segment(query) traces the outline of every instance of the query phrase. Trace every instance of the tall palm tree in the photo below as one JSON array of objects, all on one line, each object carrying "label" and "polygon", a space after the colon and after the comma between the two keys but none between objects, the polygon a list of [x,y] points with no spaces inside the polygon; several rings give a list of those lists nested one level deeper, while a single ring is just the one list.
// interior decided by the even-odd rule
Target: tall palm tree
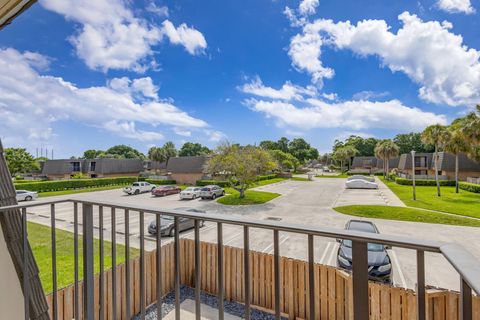
[{"label": "tall palm tree", "polygon": [[343,164],[346,159],[348,159],[347,150],[344,148],[346,147],[340,147],[342,148],[338,148],[333,154],[333,157],[335,160],[340,162],[340,171],[343,172]]},{"label": "tall palm tree", "polygon": [[355,147],[348,145],[344,147],[343,147],[345,151],[345,155],[347,162],[348,160],[349,170],[351,167],[351,162],[353,157],[357,154],[358,154],[358,150]]},{"label": "tall palm tree", "polygon": [[426,128],[422,133],[422,142],[429,144],[434,145],[435,150],[434,151],[434,161],[435,177],[437,189],[437,194],[439,198],[441,196],[439,179],[438,174],[438,153],[440,149],[442,149],[446,141],[448,133],[446,127],[442,125],[437,124],[435,125],[431,125]]},{"label": "tall palm tree", "polygon": [[389,160],[399,155],[400,148],[391,140],[390,139],[386,139],[378,142],[375,148],[375,156],[378,158],[382,159],[384,163],[383,169],[384,173],[384,178],[388,177],[389,167]]},{"label": "tall palm tree", "polygon": [[463,118],[459,119],[461,123],[460,128],[466,141],[470,144],[471,148],[468,154],[473,159],[480,161],[480,105],[476,105],[476,112],[472,112]]},{"label": "tall palm tree", "polygon": [[458,175],[459,167],[459,153],[466,152],[470,151],[470,147],[466,140],[461,130],[452,124],[449,128],[444,148],[445,148],[445,151],[449,152],[455,155],[455,173],[456,189],[456,193],[459,193]]}]

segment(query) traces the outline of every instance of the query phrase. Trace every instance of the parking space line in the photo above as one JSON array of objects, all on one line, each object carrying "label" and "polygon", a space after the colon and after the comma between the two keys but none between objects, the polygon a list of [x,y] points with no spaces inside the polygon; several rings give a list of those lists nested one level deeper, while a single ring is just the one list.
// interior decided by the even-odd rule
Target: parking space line
[{"label": "parking space line", "polygon": [[400,277],[402,287],[405,288],[407,288],[407,286],[405,278],[402,270],[401,269],[398,259],[394,250],[392,250],[394,249],[390,250],[390,256],[392,261],[395,265],[395,269],[397,269]]},{"label": "parking space line", "polygon": [[[286,236],[281,240],[279,242],[279,247],[284,243],[290,238],[290,236]],[[272,249],[268,251],[268,254],[273,254],[274,250],[274,248],[270,248]]]},{"label": "parking space line", "polygon": [[337,248],[336,243],[333,243],[332,248],[331,246],[331,251],[328,261],[328,265],[332,266],[336,266],[336,263],[334,263],[334,258],[335,252]]},{"label": "parking space line", "polygon": [[326,257],[332,243],[333,242],[328,242],[326,247],[322,255],[322,256],[319,261],[320,264],[325,264],[324,261],[325,257]]},{"label": "parking space line", "polygon": [[224,242],[224,246],[229,245],[234,242],[237,238],[239,236],[243,234],[243,230],[242,232],[239,232],[233,235],[228,241]]}]

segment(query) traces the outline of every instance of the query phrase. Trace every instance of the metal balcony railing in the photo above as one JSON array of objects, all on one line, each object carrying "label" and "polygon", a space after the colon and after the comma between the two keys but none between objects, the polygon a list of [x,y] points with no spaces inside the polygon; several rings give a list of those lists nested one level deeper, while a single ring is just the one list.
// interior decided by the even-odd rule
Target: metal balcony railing
[{"label": "metal balcony railing", "polygon": [[[195,287],[196,319],[200,319],[200,283],[201,279],[200,260],[200,220],[217,223],[217,247],[218,319],[224,319],[223,225],[228,224],[243,226],[244,248],[244,273],[245,319],[250,319],[250,300],[251,273],[249,261],[250,228],[268,229],[273,231],[274,262],[275,314],[276,319],[280,319],[280,275],[279,232],[287,232],[308,235],[308,295],[311,302],[315,300],[314,267],[314,237],[323,237],[352,240],[353,253],[353,319],[369,319],[368,262],[367,243],[374,243],[411,249],[417,252],[417,319],[422,320],[426,319],[425,283],[425,252],[432,252],[442,254],[460,275],[461,291],[459,309],[459,319],[472,320],[472,291],[480,294],[480,262],[464,249],[456,245],[401,237],[299,225],[270,221],[263,221],[233,217],[225,215],[205,214],[174,210],[160,210],[155,207],[123,205],[109,202],[95,202],[79,200],[61,200],[57,201],[39,201],[0,208],[0,214],[6,211],[20,209],[23,223],[23,244],[25,253],[28,246],[27,227],[27,209],[40,206],[50,206],[51,220],[53,301],[52,308],[53,320],[58,318],[57,275],[55,214],[56,204],[68,202],[73,204],[74,222],[75,287],[74,292],[74,309],[75,319],[79,319],[81,307],[85,319],[95,319],[94,292],[94,206],[98,207],[99,216],[100,258],[100,320],[103,318],[105,288],[104,284],[103,213],[108,207],[111,211],[112,239],[112,266],[116,266],[116,210],[124,210],[125,236],[125,261],[126,318],[130,320],[132,313],[130,307],[131,291],[130,282],[131,272],[129,246],[130,212],[139,212],[140,222],[140,311],[141,320],[145,318],[146,305],[145,301],[145,282],[144,217],[146,213],[155,214],[157,226],[160,226],[160,217],[164,215],[173,216],[175,225],[174,248],[175,319],[180,319],[180,252],[179,221],[181,217],[194,219],[195,223],[194,233]],[[79,295],[79,253],[78,242],[80,224],[82,228],[83,246],[83,300]],[[162,275],[161,252],[161,234],[157,232],[156,241],[156,275]],[[156,306],[158,316],[162,314],[161,276],[156,276],[157,300]],[[24,278],[25,319],[29,319],[29,290],[27,277]],[[315,303],[309,303],[308,319],[316,319]],[[112,281],[112,304],[116,306],[117,281]],[[27,274],[28,257],[24,255],[24,274]],[[80,205],[82,212],[82,222],[78,222]],[[112,268],[112,279],[116,279],[116,268]],[[113,319],[118,319],[115,306],[113,312]]]}]

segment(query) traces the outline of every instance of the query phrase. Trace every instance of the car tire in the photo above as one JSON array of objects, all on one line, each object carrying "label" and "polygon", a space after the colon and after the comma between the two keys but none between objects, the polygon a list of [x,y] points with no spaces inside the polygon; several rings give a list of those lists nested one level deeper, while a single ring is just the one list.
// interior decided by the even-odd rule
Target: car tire
[{"label": "car tire", "polygon": [[215,192],[212,196],[212,200],[215,200],[216,199],[216,195]]},{"label": "car tire", "polygon": [[222,191],[222,196],[225,196],[225,191]]},{"label": "car tire", "polygon": [[175,228],[172,228],[169,233],[170,238],[171,237],[174,237],[175,235]]},{"label": "car tire", "polygon": [[205,197],[201,197],[202,200],[205,200]]},{"label": "car tire", "polygon": [[135,190],[134,194],[136,195],[140,194],[140,190],[138,189],[136,190]]},{"label": "car tire", "polygon": [[33,197],[31,196],[26,196],[25,199],[25,201],[32,201],[33,199]]},{"label": "car tire", "polygon": [[194,200],[195,200],[197,196],[194,194],[192,198]]}]

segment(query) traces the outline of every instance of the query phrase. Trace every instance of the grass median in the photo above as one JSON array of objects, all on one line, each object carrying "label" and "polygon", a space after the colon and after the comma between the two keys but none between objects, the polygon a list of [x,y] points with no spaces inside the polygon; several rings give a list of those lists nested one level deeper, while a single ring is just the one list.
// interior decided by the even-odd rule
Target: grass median
[{"label": "grass median", "polygon": [[336,207],[333,209],[340,213],[358,217],[392,220],[438,224],[475,227],[480,227],[480,220],[472,219],[453,215],[438,213],[420,209],[391,206],[361,205],[351,205],[349,206],[344,206]]},{"label": "grass median", "polygon": [[415,207],[444,212],[465,216],[480,218],[480,194],[462,190],[457,194],[455,191],[455,187],[449,186],[441,186],[441,197],[437,196],[436,186],[416,186],[416,196],[417,200],[412,200],[412,186],[399,185],[394,182],[381,178],[384,183],[409,207]]},{"label": "grass median", "polygon": [[267,192],[251,190],[245,190],[245,198],[240,198],[239,192],[230,188],[227,188],[226,191],[228,194],[218,199],[217,202],[226,205],[253,205],[262,204],[272,200],[280,196],[280,194],[276,193]]},{"label": "grass median", "polygon": [[[40,271],[40,277],[45,293],[49,293],[53,290],[52,279],[51,227],[44,226],[39,224],[28,222],[28,239]],[[57,270],[57,284],[59,289],[74,283],[74,233],[56,229],[56,248]],[[104,265],[106,270],[112,266],[112,259],[111,252],[112,246],[111,242],[104,241]],[[99,239],[94,239],[94,255],[95,253],[94,268],[96,274],[100,271],[99,246]],[[78,247],[79,255],[79,275],[82,279],[83,269],[83,244],[82,237],[80,234]],[[116,245],[116,254],[117,264],[122,264],[125,260],[125,247],[122,245]],[[133,258],[139,255],[139,250],[130,247],[130,257]]]},{"label": "grass median", "polygon": [[120,189],[128,185],[112,185],[114,186],[93,187],[90,188],[74,189],[56,191],[42,192],[37,195],[41,198],[44,197],[47,197],[65,195],[90,192],[101,191],[109,190]]}]

